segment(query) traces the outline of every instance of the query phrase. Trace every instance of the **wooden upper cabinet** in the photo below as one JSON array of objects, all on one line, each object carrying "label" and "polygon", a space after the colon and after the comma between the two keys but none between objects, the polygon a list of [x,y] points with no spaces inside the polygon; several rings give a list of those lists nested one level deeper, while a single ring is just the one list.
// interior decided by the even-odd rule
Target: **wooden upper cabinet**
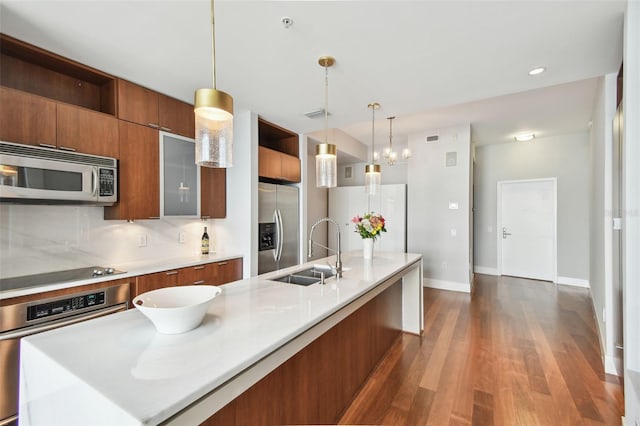
[{"label": "wooden upper cabinet", "polygon": [[124,80],[118,79],[118,116],[120,119],[148,126],[159,128],[158,107],[158,93]]},{"label": "wooden upper cabinet", "polygon": [[158,110],[159,122],[162,130],[191,138],[195,138],[195,117],[193,105],[186,103],[164,95],[158,94]]},{"label": "wooden upper cabinet", "polygon": [[281,173],[281,164],[280,153],[274,150],[261,146],[259,146],[259,176],[271,178],[278,179]]},{"label": "wooden upper cabinet", "polygon": [[56,102],[34,95],[0,86],[0,140],[4,141],[34,145],[43,144],[56,147]]},{"label": "wooden upper cabinet", "polygon": [[226,169],[220,168],[216,168],[200,167],[201,177],[201,216],[204,218],[226,218]]},{"label": "wooden upper cabinet", "polygon": [[261,146],[259,146],[259,176],[272,179],[290,182],[300,182],[301,178],[300,166],[300,162],[299,158]]},{"label": "wooden upper cabinet", "polygon": [[136,124],[120,120],[119,125],[120,156],[119,167],[119,196],[118,201],[115,205],[104,208],[104,219],[128,220],[139,219],[159,219],[160,214],[159,161],[159,136],[157,130]]},{"label": "wooden upper cabinet", "polygon": [[119,158],[118,120],[113,116],[66,104],[57,104],[57,142],[58,148],[96,155]]},{"label": "wooden upper cabinet", "polygon": [[130,82],[119,79],[118,84],[118,117],[121,119],[191,138],[195,137],[195,119],[193,106],[185,102],[180,101]]},{"label": "wooden upper cabinet", "polygon": [[283,153],[281,156],[281,174],[284,179],[291,182],[301,182],[301,167],[299,158],[289,155]]}]

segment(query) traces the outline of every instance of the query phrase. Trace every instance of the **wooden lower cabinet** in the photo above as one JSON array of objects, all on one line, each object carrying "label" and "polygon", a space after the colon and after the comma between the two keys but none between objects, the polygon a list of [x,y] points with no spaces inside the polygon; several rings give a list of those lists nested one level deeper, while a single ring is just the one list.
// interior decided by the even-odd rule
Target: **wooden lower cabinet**
[{"label": "wooden lower cabinet", "polygon": [[243,266],[242,259],[238,258],[239,259],[232,259],[225,261],[217,262],[209,264],[212,270],[213,280],[214,285],[219,285],[243,279]]},{"label": "wooden lower cabinet", "polygon": [[401,333],[402,319],[402,281],[400,280],[325,333],[201,424],[209,426],[237,424],[250,425],[298,424],[336,424],[372,371]]},{"label": "wooden lower cabinet", "polygon": [[180,269],[179,280],[181,285],[188,285],[211,284],[213,283],[211,271],[211,264],[203,264]]},{"label": "wooden lower cabinet", "polygon": [[242,279],[242,258],[228,260],[197,265],[149,274],[141,275],[132,279],[133,283],[130,292],[130,300],[145,292],[165,287],[183,285],[220,285]]}]

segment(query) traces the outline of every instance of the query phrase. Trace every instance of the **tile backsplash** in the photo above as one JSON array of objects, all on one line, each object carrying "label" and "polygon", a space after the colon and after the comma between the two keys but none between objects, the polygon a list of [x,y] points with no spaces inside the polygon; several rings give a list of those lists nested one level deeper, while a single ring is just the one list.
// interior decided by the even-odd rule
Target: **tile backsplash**
[{"label": "tile backsplash", "polygon": [[[128,222],[124,221],[104,221],[102,207],[72,206],[53,206],[0,204],[0,278],[34,274],[95,265],[110,266],[131,262],[197,255],[200,251],[201,238],[204,226],[208,227],[212,252],[216,251],[216,230],[213,220],[184,219],[180,218]],[[183,232],[184,243],[179,242]]]}]

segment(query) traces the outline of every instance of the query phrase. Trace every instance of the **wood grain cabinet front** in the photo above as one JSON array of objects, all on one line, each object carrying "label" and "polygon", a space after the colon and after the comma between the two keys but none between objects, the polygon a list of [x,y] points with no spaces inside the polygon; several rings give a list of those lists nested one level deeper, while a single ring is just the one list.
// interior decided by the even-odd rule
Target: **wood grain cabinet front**
[{"label": "wood grain cabinet front", "polygon": [[74,105],[57,102],[40,96],[0,86],[0,102],[2,109],[0,116],[0,140],[82,153],[119,158],[118,121],[114,116]]},{"label": "wood grain cabinet front", "polygon": [[159,155],[158,130],[120,120],[119,125],[120,150],[121,158],[119,162],[119,192],[118,201],[115,205],[104,208],[104,218],[118,220],[153,219],[159,219],[160,213],[159,170]]},{"label": "wood grain cabinet front", "polygon": [[297,157],[261,146],[259,146],[259,176],[271,179],[290,182],[300,182],[301,178],[300,161]]},{"label": "wood grain cabinet front", "polygon": [[110,157],[119,158],[118,120],[114,116],[71,105],[58,103],[57,108],[57,144],[59,149]]},{"label": "wood grain cabinet front", "polygon": [[217,262],[210,264],[213,269],[212,273],[214,276],[214,285],[220,285],[243,279],[242,264],[242,258],[236,258],[225,261]]},{"label": "wood grain cabinet front", "polygon": [[198,285],[203,284],[208,285],[213,284],[211,269],[209,264],[203,264],[201,265],[197,265],[180,269],[179,280],[182,285]]},{"label": "wood grain cabinet front", "polygon": [[193,106],[189,104],[175,99],[119,78],[118,83],[118,115],[120,119],[191,138],[195,138],[195,122]]},{"label": "wood grain cabinet front", "polygon": [[204,218],[226,218],[226,169],[220,168],[216,168],[200,167],[201,179],[201,216]]},{"label": "wood grain cabinet front", "polygon": [[2,112],[0,116],[0,140],[5,141],[33,145],[44,145],[52,147],[56,147],[56,102],[34,95],[0,86],[0,105],[2,105]]},{"label": "wood grain cabinet front", "polygon": [[150,291],[166,287],[175,286],[179,284],[179,280],[180,270],[174,269],[150,274],[140,275],[135,278],[135,283],[131,286],[130,299],[132,300],[139,295],[144,293]]}]

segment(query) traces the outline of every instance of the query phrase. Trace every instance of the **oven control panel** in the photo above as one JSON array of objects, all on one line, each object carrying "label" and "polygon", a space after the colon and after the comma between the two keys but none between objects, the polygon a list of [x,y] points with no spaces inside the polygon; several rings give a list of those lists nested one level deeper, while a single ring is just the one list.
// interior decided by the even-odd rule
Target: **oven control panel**
[{"label": "oven control panel", "polygon": [[45,303],[29,306],[27,309],[27,321],[50,317],[67,312],[80,310],[104,304],[105,302],[105,290],[93,293],[87,294],[80,296],[76,296]]}]

